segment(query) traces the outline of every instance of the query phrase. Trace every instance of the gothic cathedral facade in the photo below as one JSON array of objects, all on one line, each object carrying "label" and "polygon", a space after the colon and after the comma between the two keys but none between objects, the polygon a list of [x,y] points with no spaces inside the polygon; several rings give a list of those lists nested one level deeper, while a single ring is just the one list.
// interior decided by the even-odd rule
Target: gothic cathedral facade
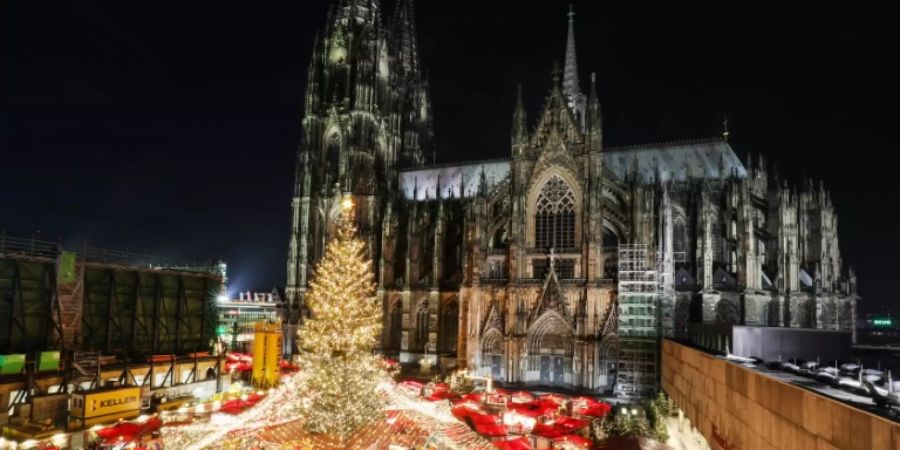
[{"label": "gothic cathedral facade", "polygon": [[389,21],[384,20],[380,0],[340,0],[330,11],[324,31],[315,41],[309,72],[293,200],[286,295],[294,324],[302,318],[305,287],[331,233],[343,198],[353,198],[358,226],[373,258],[385,325],[379,350],[409,364],[428,357],[445,367],[467,367],[509,384],[543,384],[611,392],[617,378],[621,326],[628,311],[618,304],[618,254],[622,246],[642,245],[652,249],[660,277],[660,313],[646,325],[667,336],[687,337],[690,322],[853,330],[856,301],[855,275],[844,272],[838,244],[837,219],[828,191],[807,181],[797,190],[770,172],[762,160],[741,162],[725,138],[614,148],[604,147],[601,108],[592,74],[587,95],[582,92],[577,65],[573,17],[570,11],[564,65],[548,75],[549,96],[534,128],[528,125],[520,91],[514,109],[509,152],[506,158],[447,165],[424,165],[433,142],[429,89],[418,53],[412,0],[399,0]]}]

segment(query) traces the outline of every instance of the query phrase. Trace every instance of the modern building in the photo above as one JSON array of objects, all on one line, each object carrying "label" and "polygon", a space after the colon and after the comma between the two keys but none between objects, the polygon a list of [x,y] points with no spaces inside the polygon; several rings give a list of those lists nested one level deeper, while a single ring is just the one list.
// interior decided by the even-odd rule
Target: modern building
[{"label": "modern building", "polygon": [[[309,69],[292,207],[286,298],[292,316],[299,319],[313,265],[322,255],[344,198],[352,198],[359,227],[373,260],[385,319],[380,351],[399,356],[401,363],[414,363],[425,357],[437,359],[444,366],[464,366],[511,384],[539,384],[612,391],[632,374],[657,368],[659,335],[686,336],[691,322],[853,330],[857,281],[840,256],[835,208],[824,185],[805,180],[791,186],[760,158],[739,159],[726,138],[617,147],[606,147],[598,87],[593,74],[585,94],[577,62],[574,13],[570,11],[562,64],[547,75],[547,101],[531,127],[520,94],[514,103],[509,149],[496,149],[497,160],[425,166],[425,156],[433,152],[428,84],[418,50],[415,20],[410,0],[399,0],[390,21],[378,0],[340,1],[330,10],[323,33],[316,38]],[[642,249],[643,263],[619,261],[631,249]],[[640,395],[643,387],[623,387],[618,391]],[[504,127],[508,118],[497,117],[498,126]]]},{"label": "modern building", "polygon": [[283,302],[277,288],[269,292],[256,292],[248,291],[239,293],[238,298],[232,300],[226,296],[219,296],[217,303],[217,324],[216,331],[220,342],[231,351],[250,353],[257,323],[280,323],[283,317]]}]

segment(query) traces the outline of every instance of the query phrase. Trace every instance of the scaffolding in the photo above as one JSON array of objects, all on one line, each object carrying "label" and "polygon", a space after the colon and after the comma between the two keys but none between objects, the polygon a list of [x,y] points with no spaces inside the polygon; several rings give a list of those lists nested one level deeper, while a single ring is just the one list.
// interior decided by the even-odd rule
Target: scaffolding
[{"label": "scaffolding", "polygon": [[619,363],[615,392],[617,397],[630,401],[648,398],[656,393],[658,386],[658,359],[660,314],[659,303],[661,286],[659,277],[655,251],[646,245],[619,245],[618,256],[618,305]]}]

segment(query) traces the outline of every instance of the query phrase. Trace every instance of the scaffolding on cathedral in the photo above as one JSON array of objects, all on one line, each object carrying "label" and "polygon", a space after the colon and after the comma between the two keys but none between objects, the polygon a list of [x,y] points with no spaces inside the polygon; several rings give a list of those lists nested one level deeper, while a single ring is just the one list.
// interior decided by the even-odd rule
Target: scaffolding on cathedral
[{"label": "scaffolding on cathedral", "polygon": [[631,401],[650,397],[657,391],[658,385],[659,311],[659,302],[661,286],[657,268],[656,252],[646,245],[629,244],[618,246],[618,302],[619,364],[615,392],[617,397]]}]

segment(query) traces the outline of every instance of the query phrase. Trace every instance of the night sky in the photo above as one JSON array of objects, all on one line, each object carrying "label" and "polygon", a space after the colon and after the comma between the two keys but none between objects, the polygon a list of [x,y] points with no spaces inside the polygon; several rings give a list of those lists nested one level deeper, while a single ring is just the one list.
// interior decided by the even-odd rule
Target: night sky
[{"label": "night sky", "polygon": [[[221,256],[228,262],[233,291],[283,286],[295,152],[300,139],[301,106],[314,31],[323,28],[328,2],[143,2],[17,1],[0,5],[0,229],[22,236],[60,241],[70,246],[90,245],[149,252],[202,263]],[[718,136],[723,114],[728,114],[733,146],[740,156],[762,153],[796,184],[804,174],[825,181],[838,208],[842,255],[857,270],[864,311],[879,303],[897,304],[895,270],[900,249],[897,216],[897,86],[900,56],[895,18],[874,10],[832,10],[753,4],[756,9],[660,9],[630,1],[631,9],[610,9],[611,2],[576,2],[576,38],[583,90],[587,91],[590,71],[596,71],[608,146]],[[529,123],[533,124],[550,86],[551,63],[564,57],[567,3],[419,1],[417,5],[420,51],[431,82],[438,163],[506,156],[516,82],[523,82]]]}]

